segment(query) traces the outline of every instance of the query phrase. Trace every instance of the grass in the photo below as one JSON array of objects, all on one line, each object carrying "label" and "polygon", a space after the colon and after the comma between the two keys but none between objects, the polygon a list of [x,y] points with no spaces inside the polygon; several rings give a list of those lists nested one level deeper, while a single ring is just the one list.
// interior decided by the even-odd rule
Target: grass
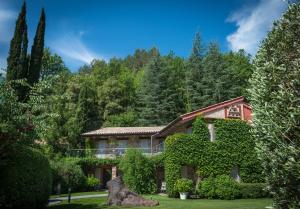
[{"label": "grass", "polygon": [[[176,199],[154,195],[152,196],[148,196],[145,198],[151,198],[159,201],[160,205],[154,208],[159,209],[265,209],[266,206],[270,206],[272,203],[272,199],[250,199],[228,200],[209,200],[205,199],[193,200],[184,200]],[[106,197],[102,197],[100,198],[94,198],[74,200],[71,201],[71,204],[69,204],[65,201],[57,205],[53,205],[48,207],[48,209],[112,209],[125,208],[123,207],[112,207],[106,206]],[[153,207],[133,207],[136,209],[153,209]]]},{"label": "grass", "polygon": [[[70,195],[75,196],[87,195],[100,194],[107,194],[107,192],[105,191],[95,191],[91,192],[81,192],[73,193]],[[50,198],[65,197],[69,196],[67,195],[69,194],[62,194],[60,195],[51,195]]]}]

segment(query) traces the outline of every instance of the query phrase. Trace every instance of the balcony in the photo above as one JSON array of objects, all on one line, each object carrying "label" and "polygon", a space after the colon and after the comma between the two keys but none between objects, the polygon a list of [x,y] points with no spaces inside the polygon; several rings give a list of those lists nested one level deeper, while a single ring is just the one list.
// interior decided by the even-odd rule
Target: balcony
[{"label": "balcony", "polygon": [[135,149],[140,150],[143,154],[148,155],[156,155],[161,153],[164,152],[164,144],[162,143],[155,146],[154,145],[152,149],[150,148],[129,148],[131,147],[125,148],[114,148],[94,149],[69,149],[67,155],[71,157],[80,157],[95,156],[98,158],[104,159],[105,158],[115,158],[119,156],[121,156],[125,154],[127,150],[131,149]]}]

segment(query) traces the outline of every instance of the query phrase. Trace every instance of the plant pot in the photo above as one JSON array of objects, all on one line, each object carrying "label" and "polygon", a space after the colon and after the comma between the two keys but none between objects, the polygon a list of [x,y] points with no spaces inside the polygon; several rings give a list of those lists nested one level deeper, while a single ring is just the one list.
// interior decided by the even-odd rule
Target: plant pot
[{"label": "plant pot", "polygon": [[186,192],[180,192],[180,199],[182,200],[186,200],[188,195],[188,193]]}]

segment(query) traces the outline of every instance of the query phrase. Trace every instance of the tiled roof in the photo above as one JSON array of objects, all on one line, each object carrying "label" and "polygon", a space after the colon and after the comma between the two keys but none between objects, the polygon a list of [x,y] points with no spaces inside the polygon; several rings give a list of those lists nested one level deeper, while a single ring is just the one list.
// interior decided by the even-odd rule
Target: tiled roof
[{"label": "tiled roof", "polygon": [[90,136],[109,135],[125,135],[144,134],[153,134],[157,133],[165,127],[166,126],[156,126],[154,127],[111,127],[103,128],[96,130],[92,131],[82,134],[82,136]]}]

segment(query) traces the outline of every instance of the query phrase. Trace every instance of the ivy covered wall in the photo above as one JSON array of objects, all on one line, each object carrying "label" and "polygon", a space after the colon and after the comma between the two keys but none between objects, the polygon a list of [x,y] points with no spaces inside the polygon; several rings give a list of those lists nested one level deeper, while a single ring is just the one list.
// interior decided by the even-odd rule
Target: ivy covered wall
[{"label": "ivy covered wall", "polygon": [[250,183],[259,182],[263,182],[262,170],[261,165],[256,155],[255,148],[255,144],[251,132],[251,126],[242,120],[226,119],[217,119],[211,122],[215,127],[216,140],[211,143],[207,124],[202,117],[197,118],[193,124],[193,134],[177,134],[170,136],[166,139],[165,164],[165,173],[167,188],[167,192],[169,196],[173,197],[177,195],[174,189],[174,185],[177,179],[181,178],[181,172],[182,166],[190,166],[195,168],[199,179],[202,179],[211,176],[216,176],[224,174],[230,175],[233,167],[239,168],[239,172],[242,182]]}]

